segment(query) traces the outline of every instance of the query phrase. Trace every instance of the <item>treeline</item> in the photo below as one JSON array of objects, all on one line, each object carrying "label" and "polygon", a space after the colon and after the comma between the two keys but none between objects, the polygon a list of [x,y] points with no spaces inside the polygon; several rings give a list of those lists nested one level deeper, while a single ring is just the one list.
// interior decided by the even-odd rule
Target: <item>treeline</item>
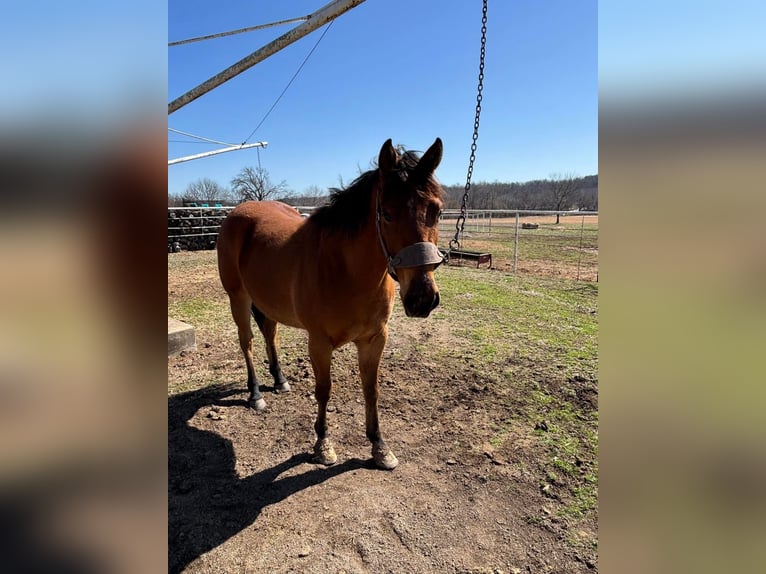
[{"label": "treeline", "polygon": [[[468,201],[468,209],[537,210],[553,210],[557,211],[576,210],[598,211],[598,175],[579,177],[554,174],[548,179],[534,180],[521,183],[487,182],[475,182],[471,185]],[[318,206],[328,202],[328,193],[313,185],[300,194],[293,192],[284,181],[275,185],[271,182],[267,170],[259,168],[244,168],[231,182],[231,187],[227,188],[206,178],[194,182],[181,194],[169,195],[169,206],[188,205],[190,201],[210,203],[219,201],[224,205],[235,205],[242,201],[253,200],[276,199],[295,206]],[[465,186],[457,185],[443,186],[445,193],[445,209],[460,209]]]},{"label": "treeline", "polygon": [[[551,210],[564,210],[579,209],[591,211],[598,211],[598,174],[577,178],[556,178],[530,181],[522,183],[482,182],[472,183],[469,193],[468,209]],[[443,186],[446,196],[445,207],[449,209],[460,208],[465,186]]]},{"label": "treeline", "polygon": [[[472,183],[469,193],[468,209],[549,210],[577,210],[598,211],[598,174],[582,177],[569,177],[530,181],[521,183],[483,182]],[[280,200],[295,206],[315,206],[325,204],[328,196],[313,188],[313,192],[300,195],[288,194]],[[445,209],[460,209],[465,186],[443,186],[445,193]]]}]

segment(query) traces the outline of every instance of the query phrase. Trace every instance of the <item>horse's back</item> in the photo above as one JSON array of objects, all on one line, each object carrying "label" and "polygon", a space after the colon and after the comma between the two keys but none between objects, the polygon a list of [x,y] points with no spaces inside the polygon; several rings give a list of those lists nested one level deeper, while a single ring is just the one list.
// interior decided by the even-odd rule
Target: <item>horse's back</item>
[{"label": "horse's back", "polygon": [[[287,311],[283,309],[289,301],[284,297],[285,283],[289,283],[289,276],[295,272],[287,262],[295,260],[291,255],[291,239],[305,221],[294,208],[280,202],[265,201],[261,202],[248,202],[238,205],[224,220],[220,229],[217,244],[219,272],[224,289],[231,295],[246,290],[257,306],[265,312],[272,311],[272,315],[284,316]],[[281,308],[277,314],[275,307]]]}]

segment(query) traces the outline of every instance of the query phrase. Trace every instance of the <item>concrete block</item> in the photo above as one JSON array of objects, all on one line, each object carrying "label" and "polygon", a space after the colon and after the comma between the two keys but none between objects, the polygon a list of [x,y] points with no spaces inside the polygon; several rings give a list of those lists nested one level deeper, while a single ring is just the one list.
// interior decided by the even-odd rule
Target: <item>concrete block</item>
[{"label": "concrete block", "polygon": [[176,354],[184,350],[192,349],[196,348],[195,327],[174,319],[168,318],[168,356]]}]

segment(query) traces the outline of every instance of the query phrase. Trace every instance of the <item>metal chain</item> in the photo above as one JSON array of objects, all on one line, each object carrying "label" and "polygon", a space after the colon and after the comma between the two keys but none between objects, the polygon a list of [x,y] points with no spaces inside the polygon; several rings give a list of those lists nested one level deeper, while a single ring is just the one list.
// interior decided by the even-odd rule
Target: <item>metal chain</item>
[{"label": "metal chain", "polygon": [[454,238],[450,240],[447,258],[452,250],[460,248],[460,238],[463,232],[466,219],[467,203],[471,186],[471,180],[475,158],[480,120],[484,73],[485,49],[486,51],[487,10],[488,0],[483,0],[480,59],[476,107],[472,143],[470,149],[471,150],[464,194],[462,198],[461,211],[456,222]]}]

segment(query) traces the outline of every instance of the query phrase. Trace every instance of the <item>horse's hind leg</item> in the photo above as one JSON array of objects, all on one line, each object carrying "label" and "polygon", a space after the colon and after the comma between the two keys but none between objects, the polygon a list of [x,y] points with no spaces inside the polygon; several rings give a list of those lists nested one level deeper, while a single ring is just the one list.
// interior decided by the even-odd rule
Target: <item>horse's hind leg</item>
[{"label": "horse's hind leg", "polygon": [[276,392],[290,392],[290,386],[285,379],[282,372],[278,357],[277,339],[278,327],[278,323],[267,317],[253,304],[251,310],[254,317],[265,340],[268,359],[269,361],[269,372],[273,378]]},{"label": "horse's hind leg", "polygon": [[248,377],[247,382],[247,387],[250,394],[248,401],[250,406],[258,411],[264,410],[266,405],[259,388],[259,383],[256,377],[253,362],[252,346],[253,334],[250,316],[252,303],[248,295],[241,293],[229,294],[232,316],[238,328],[239,341],[246,363]]},{"label": "horse's hind leg", "polygon": [[387,330],[385,326],[382,331],[370,339],[366,340],[356,341],[360,371],[365,402],[366,428],[366,434],[372,445],[372,455],[375,463],[380,469],[390,470],[395,468],[398,464],[398,460],[382,439],[379,427],[378,406],[379,382],[379,365],[387,338]]},{"label": "horse's hind leg", "polygon": [[314,461],[321,464],[332,465],[338,460],[330,441],[327,437],[328,426],[326,420],[328,402],[330,397],[332,384],[331,379],[331,371],[332,345],[321,337],[313,337],[309,335],[309,353],[315,377],[315,395],[318,405],[317,417],[315,423],[315,431],[317,435],[317,440],[314,447]]}]

